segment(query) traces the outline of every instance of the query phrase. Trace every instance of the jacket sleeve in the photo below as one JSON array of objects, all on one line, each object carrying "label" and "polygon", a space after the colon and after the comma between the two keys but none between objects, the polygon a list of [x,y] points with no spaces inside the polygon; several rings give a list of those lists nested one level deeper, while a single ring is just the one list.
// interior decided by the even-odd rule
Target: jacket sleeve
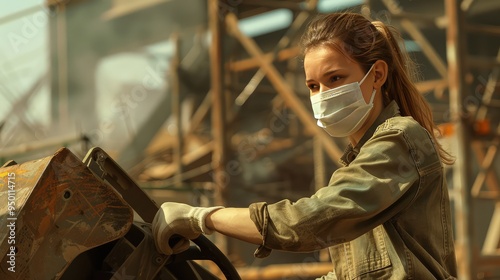
[{"label": "jacket sleeve", "polygon": [[362,147],[357,157],[347,166],[339,168],[333,173],[329,185],[320,189],[310,197],[300,199],[294,203],[289,200],[283,200],[273,204],[268,204],[263,202],[250,205],[250,215],[263,237],[263,244],[256,250],[255,257],[264,257],[270,254],[271,249],[290,251],[314,251],[354,239],[388,220],[410,204],[418,189],[419,175],[413,157],[412,145],[405,132],[401,129],[387,128],[382,125]]}]

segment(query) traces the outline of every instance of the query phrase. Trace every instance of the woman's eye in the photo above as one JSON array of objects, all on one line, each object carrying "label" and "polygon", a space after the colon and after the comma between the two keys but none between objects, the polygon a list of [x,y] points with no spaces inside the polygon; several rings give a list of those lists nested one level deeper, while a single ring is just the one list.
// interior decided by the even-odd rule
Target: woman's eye
[{"label": "woman's eye", "polygon": [[310,84],[306,86],[311,90],[312,90],[312,91],[317,89],[317,85],[313,84]]},{"label": "woman's eye", "polygon": [[331,82],[335,82],[341,79],[341,77],[339,76],[332,76],[330,79]]}]

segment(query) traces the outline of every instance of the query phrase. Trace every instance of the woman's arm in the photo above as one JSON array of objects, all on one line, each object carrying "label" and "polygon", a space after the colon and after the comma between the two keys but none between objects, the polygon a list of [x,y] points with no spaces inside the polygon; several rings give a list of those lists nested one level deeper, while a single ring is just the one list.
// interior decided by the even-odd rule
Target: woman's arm
[{"label": "woman's arm", "polygon": [[262,237],[254,223],[250,218],[250,213],[248,208],[224,208],[213,212],[206,217],[205,224],[209,229],[214,230],[222,234],[247,242],[258,245],[262,245]]}]

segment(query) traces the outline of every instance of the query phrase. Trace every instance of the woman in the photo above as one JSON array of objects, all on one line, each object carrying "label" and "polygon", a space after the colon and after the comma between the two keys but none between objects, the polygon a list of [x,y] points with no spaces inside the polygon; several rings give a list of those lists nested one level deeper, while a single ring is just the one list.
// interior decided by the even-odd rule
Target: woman
[{"label": "woman", "polygon": [[[311,196],[294,202],[283,200],[273,204],[255,203],[246,208],[197,207],[176,203],[165,203],[157,214],[153,226],[157,248],[167,255],[187,249],[189,239],[214,231],[259,245],[255,255],[264,258],[273,249],[292,251],[311,251],[329,247],[334,270],[320,279],[454,279],[457,275],[448,195],[442,164],[452,164],[452,157],[437,143],[434,133],[435,129],[430,108],[412,82],[412,64],[398,44],[396,33],[380,22],[370,22],[361,15],[349,13],[320,16],[311,23],[302,40],[306,84],[310,90],[314,115],[319,125],[334,137],[348,137],[350,142],[341,160],[344,166],[335,171],[328,185]],[[174,233],[187,238],[171,248],[167,241]]]}]

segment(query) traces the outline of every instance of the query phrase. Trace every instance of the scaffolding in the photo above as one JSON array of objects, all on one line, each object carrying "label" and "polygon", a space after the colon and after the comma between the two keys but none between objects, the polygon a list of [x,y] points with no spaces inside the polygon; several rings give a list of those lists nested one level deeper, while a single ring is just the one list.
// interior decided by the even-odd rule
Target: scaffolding
[{"label": "scaffolding", "polygon": [[[175,51],[170,63],[169,75],[171,100],[169,104],[176,128],[168,148],[172,155],[169,169],[163,172],[163,181],[143,184],[154,191],[168,190],[187,191],[209,191],[212,204],[229,205],[237,184],[242,182],[241,171],[234,172],[243,163],[234,160],[241,151],[232,143],[238,116],[248,110],[248,105],[264,96],[272,115],[268,127],[242,136],[257,138],[252,143],[251,159],[259,159],[273,153],[286,154],[284,161],[295,158],[298,166],[312,164],[310,179],[315,188],[324,186],[342,153],[343,141],[332,138],[316,125],[308,105],[308,93],[297,89],[302,87],[303,78],[297,57],[301,54],[296,46],[297,39],[309,20],[318,13],[319,0],[300,1],[296,0],[264,1],[249,0],[208,0],[206,13],[207,27],[210,38],[209,58],[210,88],[189,118],[189,129],[182,129],[181,96],[183,92],[180,67],[183,40],[175,28],[167,29]],[[430,64],[430,78],[416,84],[421,93],[434,93],[428,97],[434,111],[450,112],[440,119],[444,140],[453,144],[457,162],[448,170],[455,223],[456,247],[460,279],[498,279],[500,275],[500,186],[498,176],[498,148],[500,140],[500,125],[498,111],[500,100],[498,80],[500,73],[500,24],[496,18],[490,23],[471,21],[467,14],[480,5],[483,12],[500,10],[497,1],[452,0],[428,1],[366,0],[348,8],[375,19],[391,19],[405,37],[414,41],[421,51],[421,58]],[[57,12],[50,20],[53,118],[65,121],[77,106],[68,89],[68,76],[79,67],[95,67],[99,59],[79,58],[74,54],[88,45],[68,47],[68,36],[91,36],[86,34],[68,34],[68,24],[74,17],[69,8],[77,3],[68,1],[48,1],[47,5]],[[307,262],[283,264],[265,267],[257,266],[239,268],[245,279],[281,279],[292,276],[305,278],[319,276],[332,269],[327,255],[324,251]],[[242,32],[238,23],[244,19],[266,13],[278,9],[288,9],[294,16],[288,29],[273,33],[271,37],[253,38]],[[125,50],[156,41],[165,34],[142,34],[140,29],[135,36],[124,37],[117,43],[103,42],[103,55]],[[147,6],[164,5],[167,1],[146,1],[138,7],[124,6],[125,1],[112,1],[117,4],[100,18],[109,22],[125,14],[133,14]],[[260,185],[265,193],[271,193],[273,198],[284,196],[299,197],[303,194],[292,188],[282,188],[287,182],[269,181]],[[206,122],[210,122],[210,140],[193,151],[186,151],[184,144]],[[154,135],[168,116],[160,110],[151,117],[152,125],[139,132],[137,136]],[[218,247],[237,261],[241,259],[238,248],[230,245],[227,239],[217,234],[215,241]],[[93,76],[83,77],[82,85],[95,83]],[[149,141],[136,141],[133,145],[143,148]],[[152,17],[162,17],[162,10],[151,11]],[[473,44],[490,43],[485,51]],[[68,51],[78,58],[68,63]],[[140,174],[133,166],[128,166],[131,173]],[[131,24],[123,26],[123,30],[133,29]],[[0,158],[12,155],[0,151]],[[145,23],[147,27],[153,27],[155,23]],[[496,56],[489,51],[496,48]],[[470,49],[480,49],[473,54]]]},{"label": "scaffolding", "polygon": [[[443,93],[447,88],[448,92],[449,119],[442,127],[448,131],[447,135],[455,145],[456,161],[451,171],[453,175],[451,192],[454,206],[456,244],[459,272],[459,279],[493,279],[500,276],[500,190],[495,163],[499,141],[500,123],[496,129],[491,129],[498,121],[498,115],[488,113],[498,105],[498,82],[500,55],[500,45],[498,40],[492,40],[499,50],[497,58],[473,56],[468,53],[467,33],[481,33],[487,36],[498,36],[500,32],[500,25],[469,23],[465,18],[467,13],[475,3],[471,1],[444,0],[444,13],[437,19],[422,13],[414,13],[405,11],[396,0],[382,0],[379,4],[383,4],[388,15],[396,20],[401,31],[417,43],[438,74],[438,78],[421,82],[418,85],[422,93],[433,91],[443,99]],[[298,118],[305,128],[310,128],[310,136],[317,140],[315,146],[320,146],[332,159],[339,158],[339,146],[314,125],[309,112],[273,62],[285,59],[294,59],[296,52],[288,45],[278,44],[272,52],[266,54],[253,39],[243,34],[238,28],[239,15],[250,12],[237,13],[229,12],[224,15],[224,22],[220,22],[220,10],[212,8],[210,16],[212,23],[212,35],[218,30],[212,46],[212,54],[220,54],[221,25],[225,26],[228,34],[236,39],[251,57],[245,62],[260,67],[246,86],[254,89],[263,76],[269,80],[283,102]],[[299,11],[289,29],[295,32],[294,23],[301,22],[316,11],[316,1],[308,1],[306,6],[294,1],[264,1],[249,3],[242,1],[242,5],[248,4],[266,11],[270,8],[284,8]],[[479,68],[490,72],[480,101],[472,109],[467,102],[471,95],[469,81],[473,68]],[[484,239],[478,231],[473,215],[475,200],[491,200],[495,205],[492,213],[482,213],[483,217],[491,217]],[[432,42],[419,27],[418,22],[423,22],[445,31],[446,41],[446,61],[438,52]],[[221,77],[223,71],[235,71],[242,62],[235,61],[223,70],[219,65],[212,68],[213,74],[211,94],[221,91],[218,96],[223,96]],[[324,172],[322,152],[315,152],[315,169]],[[361,12],[369,17],[375,13],[370,9],[374,1],[367,1],[361,8]],[[480,167],[473,170],[473,153],[476,157]],[[321,184],[325,174],[320,175],[315,178]],[[286,38],[294,32],[287,32],[283,41],[291,42]],[[209,1],[214,8],[219,2],[214,0]],[[222,101],[222,97],[212,99],[214,103]],[[219,55],[211,61],[221,61]],[[285,55],[292,51],[294,55]],[[217,159],[225,158],[222,154]],[[222,115],[218,120],[225,119]]]}]

